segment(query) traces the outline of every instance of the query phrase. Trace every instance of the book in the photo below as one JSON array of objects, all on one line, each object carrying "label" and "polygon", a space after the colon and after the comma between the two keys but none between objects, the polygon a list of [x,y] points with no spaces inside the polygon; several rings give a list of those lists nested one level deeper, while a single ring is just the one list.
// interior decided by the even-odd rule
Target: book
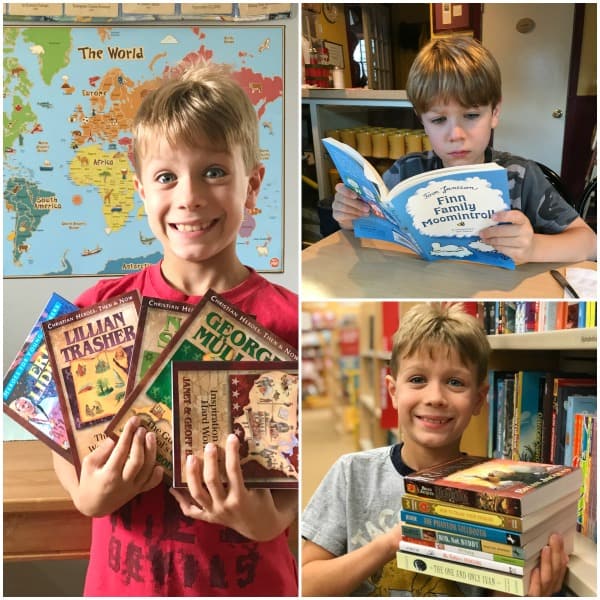
[{"label": "book", "polygon": [[126,392],[127,396],[165,348],[175,332],[179,330],[181,324],[193,310],[193,305],[186,303],[144,296],[141,301],[138,323],[138,332],[135,342]]},{"label": "book", "polygon": [[172,362],[173,396],[173,487],[187,487],[186,460],[188,455],[194,454],[201,458],[206,444],[211,441],[224,450],[227,437],[231,432],[239,437],[241,465],[246,487],[298,488],[299,429],[298,416],[298,365],[297,361],[261,362],[250,361],[228,362]]},{"label": "book", "polygon": [[72,461],[67,433],[62,413],[42,328],[42,322],[74,311],[79,308],[56,293],[52,293],[4,376],[3,385],[3,409],[5,414],[65,459]]},{"label": "book", "polygon": [[574,513],[574,508],[577,504],[580,492],[576,490],[544,507],[524,516],[516,516],[459,505],[430,498],[425,498],[408,494],[403,495],[401,501],[404,509],[442,517],[456,519],[493,527],[519,532],[527,531],[556,516],[561,511]]},{"label": "book", "polygon": [[398,551],[396,555],[397,568],[414,572],[490,589],[508,594],[522,596],[527,594],[532,567],[523,575],[514,575],[503,573],[432,557],[402,551]]},{"label": "book", "polygon": [[405,489],[409,494],[432,498],[465,506],[515,516],[524,516],[538,510],[579,489],[581,482],[581,474],[579,470],[568,466],[525,462],[463,455],[457,458],[427,469],[420,470],[405,476]]},{"label": "book", "polygon": [[568,396],[564,403],[565,421],[564,463],[568,465],[572,464],[574,453],[574,448],[578,448],[574,440],[575,432],[574,422],[576,413],[585,413],[595,415],[597,410],[597,395],[579,395],[575,394]]},{"label": "book", "polygon": [[519,371],[516,378],[517,392],[519,400],[518,440],[514,443],[516,454],[515,459],[521,461],[540,462],[542,454],[542,438],[543,418],[542,407],[546,373],[537,371]]},{"label": "book", "polygon": [[426,260],[452,259],[477,262],[512,269],[516,268],[513,260],[482,241],[478,234],[485,227],[497,224],[492,219],[493,213],[510,209],[507,170],[494,163],[444,168],[419,174],[403,180],[389,191],[376,169],[353,148],[332,138],[326,138],[322,141],[336,167],[345,186],[356,192],[371,207],[371,215],[353,221],[354,235],[397,243],[411,250]]},{"label": "book", "polygon": [[137,330],[140,298],[137,290],[119,295],[93,305],[47,321],[42,324],[50,361],[75,467],[79,476],[83,458],[97,447],[104,438],[104,428],[124,401],[130,363]]},{"label": "book", "polygon": [[155,431],[157,435],[157,463],[163,467],[168,478],[173,477],[172,432],[172,391],[171,362],[184,361],[293,361],[298,360],[297,351],[291,346],[272,332],[262,327],[255,319],[241,311],[212,290],[208,290],[201,301],[193,307],[192,311],[142,378],[135,386],[106,428],[106,434],[117,441],[127,420],[134,415],[140,416],[141,425],[150,431]]}]

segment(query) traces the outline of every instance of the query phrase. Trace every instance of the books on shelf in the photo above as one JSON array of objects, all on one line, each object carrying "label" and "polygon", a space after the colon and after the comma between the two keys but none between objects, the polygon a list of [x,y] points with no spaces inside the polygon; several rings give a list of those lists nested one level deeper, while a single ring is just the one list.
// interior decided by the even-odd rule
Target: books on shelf
[{"label": "books on shelf", "polygon": [[3,381],[3,407],[4,413],[64,458],[71,461],[68,437],[55,383],[42,327],[42,322],[74,311],[79,308],[56,293],[52,293],[7,371]]},{"label": "books on shelf", "polygon": [[356,192],[371,207],[371,216],[357,219],[353,222],[355,236],[394,242],[411,250],[426,260],[450,259],[476,262],[512,269],[516,268],[513,260],[482,241],[478,234],[485,227],[498,224],[492,220],[493,213],[510,209],[507,170],[494,163],[443,168],[419,174],[404,180],[388,190],[376,169],[352,147],[332,138],[324,138],[322,142],[334,163],[345,186]]},{"label": "books on shelf", "polygon": [[124,402],[130,363],[137,329],[140,300],[138,291],[126,293],[52,319],[44,321],[42,325],[53,375],[67,432],[73,463],[79,475],[83,458],[95,449],[105,436],[104,431],[108,423]]},{"label": "books on shelf", "polygon": [[[211,442],[224,449],[228,435],[234,433],[239,438],[242,473],[246,487],[297,488],[299,476],[298,451],[299,428],[298,417],[298,362],[256,362],[252,361],[216,362],[174,362],[172,366],[173,390],[173,487],[187,487],[186,460],[189,455],[201,456],[207,443]],[[224,471],[225,466],[222,460],[221,466]]]}]

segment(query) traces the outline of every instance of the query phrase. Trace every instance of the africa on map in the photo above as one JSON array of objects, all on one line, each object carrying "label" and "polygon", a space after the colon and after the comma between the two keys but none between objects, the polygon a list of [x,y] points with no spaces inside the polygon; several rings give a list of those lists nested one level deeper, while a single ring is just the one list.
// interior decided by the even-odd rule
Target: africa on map
[{"label": "africa on map", "polygon": [[101,275],[119,275],[138,270],[161,259],[161,247],[147,225],[143,205],[134,188],[130,125],[143,96],[163,79],[200,60],[232,65],[232,76],[244,87],[258,114],[261,156],[266,172],[256,209],[247,212],[238,235],[238,254],[243,263],[261,272],[283,271],[283,169],[284,163],[283,28],[279,26],[145,26],[105,27],[4,27],[4,102],[3,135],[4,167],[4,277]]}]

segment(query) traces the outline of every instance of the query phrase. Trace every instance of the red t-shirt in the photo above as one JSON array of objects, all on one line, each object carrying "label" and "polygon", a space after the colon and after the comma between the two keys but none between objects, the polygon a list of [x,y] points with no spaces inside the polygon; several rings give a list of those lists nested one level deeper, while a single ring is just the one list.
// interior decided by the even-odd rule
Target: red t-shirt
[{"label": "red t-shirt", "polygon": [[[93,519],[91,548],[84,592],[86,596],[298,596],[298,590],[296,562],[288,547],[287,532],[268,542],[254,542],[228,528],[185,517],[164,483],[149,491],[141,494],[109,516]],[[243,311],[256,317],[257,321],[297,348],[298,344],[298,296],[282,287],[269,282],[251,269],[250,276],[239,286],[220,295]],[[114,279],[104,279],[78,297],[75,304],[86,306],[136,288],[142,295],[197,304],[201,298],[188,296],[170,287],[163,277],[158,263],[137,273]]]}]

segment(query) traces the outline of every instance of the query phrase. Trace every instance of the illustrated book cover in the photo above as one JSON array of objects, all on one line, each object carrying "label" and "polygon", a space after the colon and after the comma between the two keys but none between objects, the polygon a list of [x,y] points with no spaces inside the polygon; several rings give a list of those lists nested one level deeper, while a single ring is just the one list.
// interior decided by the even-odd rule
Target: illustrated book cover
[{"label": "illustrated book cover", "polygon": [[172,362],[173,392],[173,487],[188,487],[185,470],[187,455],[194,454],[201,457],[206,444],[211,441],[224,450],[228,434],[234,433],[239,437],[241,465],[246,487],[298,488],[299,427],[298,418],[298,362],[265,362],[243,361],[239,362]]},{"label": "illustrated book cover", "polygon": [[107,427],[106,433],[117,440],[127,420],[134,415],[139,416],[143,427],[156,432],[158,442],[157,461],[164,469],[167,476],[172,479],[172,393],[171,362],[198,361],[291,361],[298,359],[296,349],[262,326],[253,318],[238,309],[212,290],[209,290],[176,332],[166,347],[134,388]]},{"label": "illustrated book cover", "polygon": [[345,186],[356,192],[371,207],[371,215],[353,221],[355,236],[397,243],[413,251],[426,260],[450,259],[475,262],[511,269],[516,268],[513,260],[482,241],[478,234],[485,227],[497,224],[491,217],[496,212],[510,209],[507,171],[495,163],[443,168],[410,177],[388,190],[376,169],[352,147],[332,138],[324,138],[322,142],[336,167]]},{"label": "illustrated book cover", "polygon": [[127,396],[165,348],[173,336],[179,329],[182,323],[193,310],[193,305],[186,303],[145,296],[141,298],[141,304],[138,323],[138,331],[135,342],[126,392]]},{"label": "illustrated book cover", "polygon": [[52,293],[18,353],[5,374],[3,385],[3,405],[4,413],[64,458],[72,462],[67,433],[53,376],[41,322],[78,310],[78,307],[56,293]]},{"label": "illustrated book cover", "polygon": [[480,509],[515,516],[523,516],[540,509],[579,489],[581,482],[581,471],[568,466],[536,463],[503,459],[492,459],[465,455],[456,459],[405,476],[405,488],[407,493]]},{"label": "illustrated book cover", "polygon": [[134,291],[119,295],[69,314],[46,321],[42,324],[53,374],[66,427],[74,464],[79,475],[83,458],[97,447],[104,437],[104,428],[124,401],[130,363],[137,330],[140,299],[138,292]]}]

